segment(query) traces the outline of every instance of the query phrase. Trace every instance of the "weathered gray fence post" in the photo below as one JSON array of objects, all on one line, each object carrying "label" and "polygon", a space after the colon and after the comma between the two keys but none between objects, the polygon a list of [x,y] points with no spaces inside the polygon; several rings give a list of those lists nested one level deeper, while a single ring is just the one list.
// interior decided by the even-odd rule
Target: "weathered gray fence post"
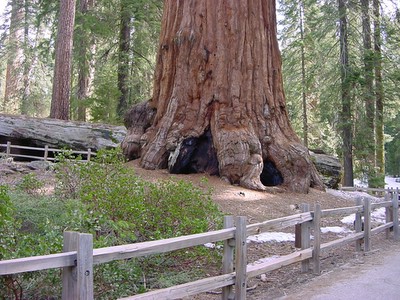
[{"label": "weathered gray fence post", "polygon": [[399,190],[397,187],[396,192],[395,191],[392,195],[393,211],[393,226],[394,240],[398,241],[400,239],[399,224],[399,219],[398,215],[399,207]]},{"label": "weathered gray fence post", "polygon": [[321,235],[321,229],[320,231],[321,223],[321,207],[319,203],[316,203],[315,206],[313,219],[314,235],[314,240],[312,256],[313,264],[313,273],[317,275],[321,274],[320,267],[320,257]]},{"label": "weathered gray fence post", "polygon": [[[300,246],[302,250],[309,248],[310,248],[311,243],[310,242],[311,229],[310,231],[310,222],[303,222],[300,226]],[[309,266],[310,260],[308,259],[301,262],[301,273],[305,273],[309,271]],[[309,212],[310,210],[310,205],[305,203],[303,203],[300,208],[302,212]]]},{"label": "weathered gray fence post", "polygon": [[235,236],[236,252],[235,270],[236,274],[235,287],[235,299],[240,300],[246,300],[247,276],[247,243],[246,241],[247,237],[246,222],[246,217],[242,216],[238,216],[240,217],[236,217],[236,232]]},{"label": "weathered gray fence post", "polygon": [[[355,229],[355,232],[358,233],[362,231],[362,213],[360,212],[356,212],[355,217],[354,225]],[[356,251],[361,251],[362,239],[358,239],[356,241],[355,248],[356,246]],[[356,201],[356,205],[358,206],[363,205],[362,200],[361,198],[357,198]]]},{"label": "weathered gray fence post", "polygon": [[6,153],[6,157],[9,157],[11,153],[11,142],[8,141],[7,144]]},{"label": "weathered gray fence post", "polygon": [[87,162],[90,162],[91,156],[91,149],[89,148],[87,152]]},{"label": "weathered gray fence post", "polygon": [[371,245],[371,200],[369,199],[364,199],[364,251],[366,252],[370,251]]},{"label": "weathered gray fence post", "polygon": [[[233,272],[234,270],[234,247],[235,239],[224,240],[223,257],[223,274],[228,274]],[[222,300],[225,300],[234,299],[233,288],[232,284],[229,286],[223,287],[222,292]],[[225,216],[224,219],[224,227],[225,229],[234,227],[234,220],[233,216]]]},{"label": "weathered gray fence post", "polygon": [[48,155],[48,149],[49,149],[48,145],[45,145],[44,157],[44,161],[47,161]]},{"label": "weathered gray fence post", "polygon": [[93,238],[91,234],[83,234],[76,232],[64,232],[64,243],[63,250],[64,252],[77,251],[77,258],[75,266],[63,268],[62,285],[62,299],[65,300],[77,299],[82,300],[93,300]]},{"label": "weathered gray fence post", "polygon": [[[393,222],[393,218],[392,207],[385,207],[385,219],[386,223]],[[385,197],[385,201],[391,201],[390,194],[390,190],[386,190]],[[387,228],[385,231],[386,237],[386,239],[389,239],[391,230],[391,228]]]}]

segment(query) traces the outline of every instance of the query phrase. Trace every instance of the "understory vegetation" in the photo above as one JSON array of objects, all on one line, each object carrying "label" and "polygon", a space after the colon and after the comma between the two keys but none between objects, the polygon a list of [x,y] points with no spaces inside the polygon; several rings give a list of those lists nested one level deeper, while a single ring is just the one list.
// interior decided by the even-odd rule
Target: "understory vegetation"
[{"label": "understory vegetation", "polygon": [[[63,231],[75,231],[93,234],[94,248],[104,247],[173,237],[203,232],[221,228],[222,222],[221,214],[210,198],[211,190],[205,191],[186,181],[167,180],[154,183],[146,181],[135,175],[134,170],[125,166],[117,150],[100,152],[94,162],[84,163],[64,157],[55,165],[56,183],[54,192],[50,194],[45,192],[45,184],[33,174],[28,174],[14,187],[0,186],[0,260],[56,253],[62,252],[63,238]],[[95,299],[113,299],[146,291],[151,288],[161,288],[189,281],[202,277],[205,264],[218,267],[220,263],[220,254],[217,250],[204,247],[197,247],[171,253],[108,263],[94,266]],[[0,299],[57,299],[61,297],[61,269],[56,269],[10,276],[1,276],[0,281]]]}]

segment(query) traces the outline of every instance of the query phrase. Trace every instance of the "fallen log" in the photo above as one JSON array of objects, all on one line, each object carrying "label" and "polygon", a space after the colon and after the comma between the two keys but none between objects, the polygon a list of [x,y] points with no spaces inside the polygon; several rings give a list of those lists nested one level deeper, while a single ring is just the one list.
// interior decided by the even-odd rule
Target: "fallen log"
[{"label": "fallen log", "polygon": [[13,144],[24,146],[41,147],[47,146],[55,148],[64,148],[83,151],[90,149],[94,151],[101,149],[105,149],[114,148],[118,146],[126,135],[126,130],[124,126],[116,126],[104,124],[69,121],[55,119],[41,118],[34,118],[25,116],[0,114],[0,144],[5,144],[9,141]]}]

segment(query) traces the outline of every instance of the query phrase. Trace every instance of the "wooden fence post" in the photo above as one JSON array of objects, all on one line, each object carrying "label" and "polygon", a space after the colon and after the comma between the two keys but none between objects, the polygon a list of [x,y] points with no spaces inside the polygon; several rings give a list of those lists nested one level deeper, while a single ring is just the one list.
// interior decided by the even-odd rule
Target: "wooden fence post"
[{"label": "wooden fence post", "polygon": [[[301,249],[303,250],[309,248],[310,248],[311,243],[310,242],[310,234],[311,230],[310,229],[310,222],[305,222],[300,225],[300,237]],[[301,262],[301,273],[305,273],[309,271],[309,266],[310,260],[308,259]],[[301,211],[304,212],[309,212],[310,210],[310,205],[305,203],[301,205]]]},{"label": "wooden fence post", "polygon": [[89,148],[87,152],[87,162],[90,162],[91,156],[91,149]]},{"label": "wooden fence post", "polygon": [[[356,234],[357,233],[362,231],[362,213],[358,212],[355,215],[355,219],[354,224]],[[362,239],[358,239],[356,241],[355,248],[356,246],[356,251],[361,251]],[[356,205],[358,206],[363,204],[361,198],[357,198],[356,201]]]},{"label": "wooden fence post", "polygon": [[62,284],[62,299],[65,300],[75,299],[86,300],[93,300],[93,238],[91,234],[83,234],[76,232],[64,232],[64,243],[63,250],[64,252],[77,251],[77,259],[74,267],[67,267],[63,269]]},{"label": "wooden fence post", "polygon": [[[393,222],[393,218],[392,207],[385,207],[385,219],[386,223]],[[389,201],[391,200],[390,196],[390,192],[388,189],[385,194],[385,201]],[[386,238],[387,239],[389,239],[390,235],[390,230],[391,232],[392,228],[388,228],[385,230]]]},{"label": "wooden fence post", "polygon": [[[234,270],[234,244],[235,240],[234,239],[224,240],[223,257],[223,274],[228,274],[233,272]],[[222,300],[225,300],[234,299],[233,286],[231,285],[229,286],[223,287],[222,292]],[[230,228],[234,227],[234,220],[233,216],[224,216],[224,229]]]},{"label": "wooden fence post", "polygon": [[9,157],[11,153],[11,142],[8,141],[7,144],[6,153],[6,157]]},{"label": "wooden fence post", "polygon": [[238,216],[240,217],[236,217],[236,232],[235,236],[236,252],[235,270],[236,274],[235,283],[235,299],[242,300],[246,300],[247,276],[247,242],[246,217],[242,216]]},{"label": "wooden fence post", "polygon": [[77,259],[78,257],[77,273],[78,289],[79,299],[86,300],[94,300],[93,279],[93,236],[90,234],[79,233],[79,237],[78,248]]},{"label": "wooden fence post", "polygon": [[397,188],[395,192],[392,194],[393,212],[393,226],[394,240],[398,241],[400,239],[399,224],[399,219],[398,215],[399,207],[399,189]]},{"label": "wooden fence post", "polygon": [[321,223],[321,207],[319,203],[316,203],[315,206],[313,219],[314,231],[314,240],[312,256],[313,264],[313,273],[317,275],[320,275],[321,271],[320,270],[320,257],[321,235],[321,229],[320,231]]},{"label": "wooden fence post", "polygon": [[364,252],[366,252],[370,251],[371,246],[370,241],[371,243],[371,200],[369,199],[364,199]]},{"label": "wooden fence post", "polygon": [[[73,299],[77,299],[77,271],[76,266],[72,267],[67,267],[63,268],[62,277],[62,299],[65,300]],[[78,232],[64,232],[63,236],[64,240],[63,248],[63,252],[73,251],[77,250],[78,238]]]},{"label": "wooden fence post", "polygon": [[47,161],[48,155],[48,149],[49,149],[48,145],[45,145],[44,157],[44,161]]}]

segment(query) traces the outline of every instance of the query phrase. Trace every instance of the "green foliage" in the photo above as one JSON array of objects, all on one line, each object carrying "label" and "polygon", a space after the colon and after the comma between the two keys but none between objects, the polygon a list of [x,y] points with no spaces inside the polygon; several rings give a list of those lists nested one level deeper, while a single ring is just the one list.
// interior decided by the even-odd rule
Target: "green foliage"
[{"label": "green foliage", "polygon": [[[340,86],[338,79],[339,70],[337,63],[339,54],[336,42],[336,23],[337,13],[327,4],[322,4],[314,0],[295,1],[287,0],[280,0],[280,13],[283,17],[280,23],[280,30],[279,34],[282,52],[284,85],[286,98],[290,120],[298,136],[304,136],[303,119],[303,91],[305,94],[308,131],[308,143],[310,149],[321,149],[328,153],[335,153],[338,147],[339,140],[336,133],[338,118],[338,107],[339,103],[338,92]],[[304,17],[300,20],[300,4],[304,9]],[[305,75],[303,87],[302,72],[302,63],[304,63]],[[303,38],[302,40],[300,23],[303,29]]]},{"label": "green foliage", "polygon": [[17,188],[27,193],[32,195],[39,194],[41,193],[41,189],[44,187],[44,183],[38,179],[35,173],[29,173],[23,177],[21,182],[17,184]]},{"label": "green foliage", "polygon": [[[62,235],[64,230],[72,230],[94,234],[94,248],[165,238],[202,232],[220,228],[222,220],[221,215],[216,206],[211,200],[209,191],[205,192],[185,181],[166,180],[159,182],[147,182],[135,175],[134,170],[126,166],[120,149],[106,151],[99,151],[90,163],[83,163],[80,158],[72,159],[68,152],[57,157],[56,173],[57,185],[55,194],[50,196],[34,192],[42,183],[33,175],[25,176],[18,187],[11,189],[4,186],[0,187],[0,259],[6,259],[56,253],[62,252]],[[136,259],[112,262],[95,266],[95,299],[113,299],[143,292],[147,289],[182,283],[202,276],[203,265],[220,265],[220,253],[218,249],[210,249],[200,246],[191,249]],[[43,298],[60,295],[60,270],[50,270],[3,277],[0,280],[0,298],[8,299],[13,292],[22,293],[25,299],[38,297]]]},{"label": "green foliage", "polygon": [[8,190],[7,186],[3,185],[0,185],[0,227],[3,226],[6,221],[12,219],[11,215],[12,211],[11,203],[10,198],[8,194]]},{"label": "green foliage", "polygon": [[18,229],[18,225],[14,223],[14,214],[15,210],[9,194],[9,190],[7,186],[0,185],[0,259],[4,259],[8,256],[10,251],[11,251],[14,244],[14,239]]},{"label": "green foliage", "polygon": [[383,174],[378,174],[376,171],[374,176],[372,176],[370,175],[368,179],[368,186],[371,188],[384,188],[385,186],[385,175]]},{"label": "green foliage", "polygon": [[386,143],[385,147],[386,153],[386,170],[388,174],[399,176],[400,174],[400,150],[399,152],[400,146],[400,113],[398,113],[396,117],[392,119],[388,122],[388,126],[385,128],[386,138]]},{"label": "green foliage", "polygon": [[[351,118],[344,120],[340,113],[342,109],[341,96],[341,84],[340,45],[337,24],[339,18],[338,3],[334,1],[325,1],[305,0],[301,1],[285,0],[279,0],[280,18],[279,32],[283,63],[283,78],[288,110],[292,125],[299,136],[303,136],[302,92],[306,91],[307,107],[309,147],[322,149],[337,156],[342,157],[342,133],[343,125],[350,125],[352,129],[353,157],[356,175],[365,178],[371,177],[370,181],[375,181],[375,166],[367,158],[373,150],[375,139],[366,125],[366,109],[364,88],[366,83],[363,61],[363,52],[361,14],[360,4],[355,2],[346,2],[348,28],[347,37],[349,57],[349,68],[345,70],[347,78],[346,84],[350,85],[350,102]],[[386,153],[386,169],[389,174],[399,174],[398,154],[399,145],[397,132],[393,130],[394,119],[399,112],[400,102],[400,96],[398,87],[400,80],[398,64],[400,64],[399,35],[400,23],[396,22],[394,10],[383,5],[381,12],[382,50],[382,62],[384,94],[384,117],[386,141],[385,149]],[[300,5],[304,6],[304,36],[301,40],[300,29]],[[305,85],[303,86],[301,70],[302,64],[301,48],[304,47],[304,61],[306,72]],[[369,51],[369,60],[374,58]],[[371,22],[375,21],[371,15]]]},{"label": "green foliage", "polygon": [[[91,232],[98,236],[106,236],[108,240],[113,240],[117,243],[139,241],[164,238],[205,231],[220,224],[214,224],[213,221],[219,217],[218,210],[212,203],[209,192],[205,193],[189,182],[170,180],[154,183],[145,181],[136,176],[133,169],[126,167],[118,150],[113,150],[109,152],[99,152],[93,162],[87,164],[59,163],[57,168],[58,178],[57,194],[76,198],[81,200],[82,204],[80,210],[73,213],[79,215],[81,230]],[[75,225],[74,230],[78,230]]]}]

